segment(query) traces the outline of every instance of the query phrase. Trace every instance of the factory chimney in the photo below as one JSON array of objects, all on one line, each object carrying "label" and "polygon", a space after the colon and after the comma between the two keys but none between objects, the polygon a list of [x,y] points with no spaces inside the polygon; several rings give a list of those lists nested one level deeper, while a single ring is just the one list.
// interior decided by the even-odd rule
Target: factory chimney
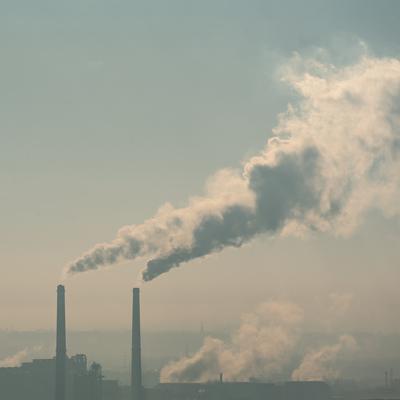
[{"label": "factory chimney", "polygon": [[65,400],[66,396],[66,335],[65,312],[65,291],[64,286],[58,284],[57,291],[57,320],[56,343],[56,357],[55,380],[55,400]]},{"label": "factory chimney", "polygon": [[134,288],[133,291],[132,323],[132,342],[131,365],[131,388],[132,400],[143,400],[142,376],[141,361],[141,343],[140,320],[140,288]]}]

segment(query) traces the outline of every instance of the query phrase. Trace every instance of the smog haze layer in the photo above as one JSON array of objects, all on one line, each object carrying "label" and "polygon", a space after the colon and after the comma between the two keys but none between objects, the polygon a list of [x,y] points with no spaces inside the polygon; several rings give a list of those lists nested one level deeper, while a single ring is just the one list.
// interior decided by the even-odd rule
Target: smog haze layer
[{"label": "smog haze layer", "polygon": [[[294,63],[316,60],[323,66],[333,66],[339,71],[362,64],[362,59],[384,64],[400,58],[397,2],[352,1],[342,5],[334,1],[280,2],[171,1],[142,4],[123,1],[115,3],[71,0],[66,6],[41,0],[37,2],[6,2],[0,20],[0,40],[3,51],[0,81],[3,93],[1,127],[1,234],[0,330],[53,330],[55,317],[55,289],[64,267],[98,243],[111,243],[122,226],[143,224],[168,202],[178,209],[186,206],[192,196],[202,196],[208,179],[222,169],[242,170],[244,165],[265,148],[289,103],[295,107],[301,104],[301,95],[289,84],[280,79]],[[242,315],[269,301],[291,303],[303,310],[301,331],[335,334],[330,346],[350,341],[339,336],[359,332],[394,334],[400,332],[398,281],[400,223],[391,203],[371,202],[349,235],[330,229],[299,229],[295,235],[269,230],[267,235],[257,234],[239,248],[233,246],[193,260],[142,286],[143,328],[152,331],[200,330],[201,323],[210,331],[240,331]],[[127,330],[130,323],[130,294],[138,274],[149,259],[122,260],[116,265],[77,275],[66,281],[68,326],[75,330]],[[398,123],[399,102],[392,104],[393,127]],[[331,140],[333,150],[338,139],[333,128]],[[364,191],[355,207],[363,208]],[[397,151],[395,142],[387,148]]]}]

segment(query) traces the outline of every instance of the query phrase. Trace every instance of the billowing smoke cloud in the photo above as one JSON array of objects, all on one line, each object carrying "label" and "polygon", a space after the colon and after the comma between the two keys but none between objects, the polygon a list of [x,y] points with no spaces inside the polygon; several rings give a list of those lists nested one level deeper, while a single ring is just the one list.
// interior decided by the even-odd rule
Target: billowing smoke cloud
[{"label": "billowing smoke cloud", "polygon": [[18,352],[13,355],[0,360],[0,366],[1,368],[6,367],[15,367],[20,366],[22,362],[26,360],[28,356],[28,349],[25,349]]},{"label": "billowing smoke cloud", "polygon": [[292,379],[297,380],[330,380],[338,378],[340,372],[337,366],[337,358],[345,352],[355,351],[357,348],[357,344],[354,338],[348,335],[342,335],[337,344],[323,347],[318,350],[312,351],[305,355],[300,365],[292,374]]},{"label": "billowing smoke cloud", "polygon": [[200,350],[192,356],[183,358],[164,367],[161,372],[161,382],[202,382],[216,380],[221,372],[227,380],[247,380],[251,377],[272,377],[280,373],[292,352],[297,340],[297,329],[303,318],[303,310],[294,304],[288,303],[269,302],[260,305],[255,312],[245,315],[239,328],[232,337],[229,343],[210,337],[206,338]]},{"label": "billowing smoke cloud", "polygon": [[[204,382],[217,380],[220,373],[224,374],[225,379],[229,381],[246,381],[250,378],[257,378],[263,380],[274,380],[283,378],[281,374],[292,364],[293,357],[297,351],[301,325],[303,318],[303,309],[291,303],[268,302],[260,305],[255,312],[245,315],[239,328],[233,335],[230,341],[226,342],[212,337],[206,337],[202,346],[194,355],[182,358],[168,364],[162,369],[160,378],[162,382]],[[293,370],[291,376],[292,380],[329,380],[336,379],[340,374],[339,362],[341,357],[358,349],[355,339],[349,335],[342,335],[336,344],[328,345],[308,351],[304,356],[299,366]]]},{"label": "billowing smoke cloud", "polygon": [[400,210],[399,195],[400,165],[399,161],[400,143],[400,61],[396,59],[364,57],[354,65],[340,68],[296,57],[284,71],[284,80],[297,91],[300,99],[297,105],[289,105],[287,112],[280,116],[280,121],[263,152],[245,162],[242,171],[223,170],[210,179],[204,196],[190,199],[186,208],[175,208],[169,204],[163,206],[154,217],[141,224],[122,228],[112,242],[98,245],[80,257],[66,268],[67,274],[97,269],[121,261],[145,257],[150,260],[143,272],[143,280],[148,281],[183,263],[219,251],[228,246],[239,247],[257,235],[265,233],[276,235],[299,234],[309,231],[329,231],[335,234],[348,234],[352,232],[367,208],[378,207],[388,214],[398,214]]},{"label": "billowing smoke cloud", "polygon": [[7,367],[18,367],[24,362],[28,360],[28,357],[35,353],[39,352],[42,348],[42,346],[37,346],[33,348],[32,349],[26,348],[12,355],[1,360],[0,361],[0,368]]}]

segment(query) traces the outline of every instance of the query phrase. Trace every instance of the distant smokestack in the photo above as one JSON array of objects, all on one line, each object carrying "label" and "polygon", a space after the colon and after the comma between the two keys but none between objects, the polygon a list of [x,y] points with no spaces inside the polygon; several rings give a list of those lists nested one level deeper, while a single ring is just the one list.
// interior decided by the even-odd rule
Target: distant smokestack
[{"label": "distant smokestack", "polygon": [[57,321],[56,344],[56,364],[55,387],[55,400],[65,400],[66,396],[66,335],[65,312],[65,291],[64,286],[60,285],[57,288]]},{"label": "distant smokestack", "polygon": [[390,381],[389,379],[390,388],[394,387],[393,386],[393,370],[394,369],[390,368]]},{"label": "distant smokestack", "polygon": [[140,292],[139,288],[134,288],[133,291],[132,323],[132,343],[131,366],[131,386],[132,400],[142,400],[143,398],[142,378],[141,359],[141,344],[140,321]]},{"label": "distant smokestack", "polygon": [[388,382],[388,371],[385,371],[385,388],[388,388],[389,387]]}]

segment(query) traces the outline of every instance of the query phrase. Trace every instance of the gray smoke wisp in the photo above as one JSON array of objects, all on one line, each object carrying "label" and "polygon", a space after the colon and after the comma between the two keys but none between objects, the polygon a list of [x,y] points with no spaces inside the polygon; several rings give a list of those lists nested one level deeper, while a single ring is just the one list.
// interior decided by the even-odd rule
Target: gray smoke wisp
[{"label": "gray smoke wisp", "polygon": [[183,358],[167,365],[162,369],[160,378],[162,382],[203,382],[216,380],[222,371],[226,380],[242,380],[246,381],[251,377],[275,376],[280,373],[283,367],[287,362],[296,344],[298,328],[303,319],[303,310],[299,307],[290,303],[268,302],[260,305],[255,312],[245,315],[239,328],[234,334],[229,342],[210,337],[205,338],[203,345],[199,351],[192,356]]},{"label": "gray smoke wisp", "polygon": [[304,60],[297,55],[285,69],[282,79],[298,92],[300,100],[279,117],[279,122],[264,150],[244,163],[242,171],[226,170],[220,171],[207,182],[205,196],[191,198],[185,208],[175,208],[169,204],[162,206],[154,217],[141,224],[123,227],[112,242],[97,245],[65,268],[66,275],[97,269],[126,260],[132,260],[144,257],[149,260],[142,274],[143,280],[149,281],[183,263],[220,251],[226,247],[239,247],[259,234],[282,235],[302,235],[309,231],[330,232],[343,235],[350,234],[357,226],[365,211],[372,207],[381,209],[388,215],[399,214],[400,144],[399,90],[400,86],[400,60],[365,56],[354,65],[338,68],[312,60]]},{"label": "gray smoke wisp", "polygon": [[333,345],[323,347],[317,350],[311,351],[305,355],[301,363],[297,369],[292,372],[292,379],[295,380],[327,381],[338,378],[340,374],[340,371],[337,366],[337,360],[339,356],[346,352],[354,352],[357,348],[357,344],[354,338],[349,335],[342,335],[337,343]]}]

